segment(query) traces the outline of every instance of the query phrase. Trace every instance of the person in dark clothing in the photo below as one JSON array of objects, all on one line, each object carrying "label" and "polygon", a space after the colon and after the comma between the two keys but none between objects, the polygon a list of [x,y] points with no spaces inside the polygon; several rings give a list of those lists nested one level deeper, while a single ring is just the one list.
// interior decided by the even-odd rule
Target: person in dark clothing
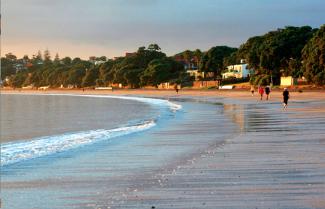
[{"label": "person in dark clothing", "polygon": [[287,88],[285,88],[283,92],[283,105],[284,107],[282,108],[286,109],[288,104],[289,94],[289,92]]},{"label": "person in dark clothing", "polygon": [[269,98],[269,95],[271,91],[269,86],[266,86],[265,88],[266,100],[270,99]]},{"label": "person in dark clothing", "polygon": [[178,94],[179,91],[178,86],[179,85],[175,85],[174,87],[177,94]]}]

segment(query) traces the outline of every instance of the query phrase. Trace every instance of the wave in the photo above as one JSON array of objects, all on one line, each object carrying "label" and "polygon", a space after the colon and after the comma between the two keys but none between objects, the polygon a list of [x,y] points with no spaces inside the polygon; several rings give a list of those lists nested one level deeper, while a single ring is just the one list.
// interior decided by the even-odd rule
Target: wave
[{"label": "wave", "polygon": [[[182,109],[182,106],[178,104],[170,102],[169,100],[160,99],[152,98],[138,97],[120,96],[101,95],[72,95],[75,96],[85,97],[104,98],[110,98],[119,99],[132,100],[145,103],[152,104],[150,105],[166,106],[170,108],[170,110],[175,111]],[[64,95],[63,93],[62,95]]]},{"label": "wave", "polygon": [[[58,135],[41,137],[26,141],[12,142],[1,144],[1,167],[22,161],[36,158],[69,150],[94,143],[99,141],[108,140],[113,138],[147,130],[155,126],[157,124],[152,120],[150,121],[146,121],[140,124],[122,127],[109,130],[102,129],[96,130],[83,131]],[[82,95],[60,94],[43,94],[46,95],[75,96],[83,97],[106,98],[110,98],[132,100],[147,103],[151,105],[163,107],[167,107],[174,112],[182,108],[182,106],[171,102],[167,100],[147,98],[137,97],[120,96],[98,95]]]},{"label": "wave", "polygon": [[127,135],[129,134],[147,130],[156,125],[155,121],[147,121],[143,123],[136,125],[124,127],[108,130],[100,129],[98,130],[84,131],[53,136],[49,136],[33,139],[35,140],[12,143],[6,143],[1,146],[1,165],[3,166],[15,163],[22,161],[48,155],[65,151],[87,145],[100,141],[107,140],[117,137]]}]

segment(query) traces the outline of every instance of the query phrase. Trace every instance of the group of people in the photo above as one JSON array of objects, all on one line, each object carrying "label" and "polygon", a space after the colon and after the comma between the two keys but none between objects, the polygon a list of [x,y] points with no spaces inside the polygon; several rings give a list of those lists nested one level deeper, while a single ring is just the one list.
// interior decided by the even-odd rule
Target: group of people
[{"label": "group of people", "polygon": [[[260,96],[260,100],[263,100],[264,92],[266,95],[266,100],[269,100],[270,96],[271,90],[270,86],[264,86],[266,87],[260,86],[258,88],[258,92]],[[289,97],[289,92],[287,88],[284,88],[284,90],[282,94],[283,96],[283,107],[286,108],[287,108]],[[251,86],[251,92],[252,96],[254,96],[255,88],[254,86]]]}]

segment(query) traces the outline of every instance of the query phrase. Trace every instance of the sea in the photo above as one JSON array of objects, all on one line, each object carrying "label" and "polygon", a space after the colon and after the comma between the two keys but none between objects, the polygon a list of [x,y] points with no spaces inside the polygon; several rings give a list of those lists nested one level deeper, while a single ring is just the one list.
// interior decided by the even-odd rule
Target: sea
[{"label": "sea", "polygon": [[[194,100],[179,100],[171,98],[153,98],[126,96],[49,94],[3,94],[1,96],[1,188],[2,208],[18,209],[31,208],[97,208],[97,204],[105,195],[105,200],[113,202],[120,199],[129,191],[141,187],[139,178],[150,179],[164,171],[173,170],[177,165],[212,143],[221,143],[234,127],[226,125],[232,121],[224,119],[221,105],[200,103]],[[220,130],[217,134],[214,130],[218,123]]]}]

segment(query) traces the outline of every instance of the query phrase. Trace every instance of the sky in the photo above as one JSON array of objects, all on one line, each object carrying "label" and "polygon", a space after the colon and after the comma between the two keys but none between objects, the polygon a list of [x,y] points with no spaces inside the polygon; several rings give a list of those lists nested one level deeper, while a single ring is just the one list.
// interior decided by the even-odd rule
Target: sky
[{"label": "sky", "polygon": [[36,54],[39,50],[43,51],[47,49],[51,52],[53,58],[57,52],[61,58],[65,56],[87,58],[91,56],[106,56],[110,58],[117,56],[122,56],[127,52],[134,52],[141,46],[147,46],[151,43],[157,43],[167,55],[172,55],[187,49],[193,50],[198,48],[204,51],[214,46],[223,45],[238,47],[250,37],[264,34],[271,30],[275,30],[289,25],[296,26],[310,25],[317,28],[325,23],[325,0],[1,0],[1,55],[11,52],[19,57]]}]

